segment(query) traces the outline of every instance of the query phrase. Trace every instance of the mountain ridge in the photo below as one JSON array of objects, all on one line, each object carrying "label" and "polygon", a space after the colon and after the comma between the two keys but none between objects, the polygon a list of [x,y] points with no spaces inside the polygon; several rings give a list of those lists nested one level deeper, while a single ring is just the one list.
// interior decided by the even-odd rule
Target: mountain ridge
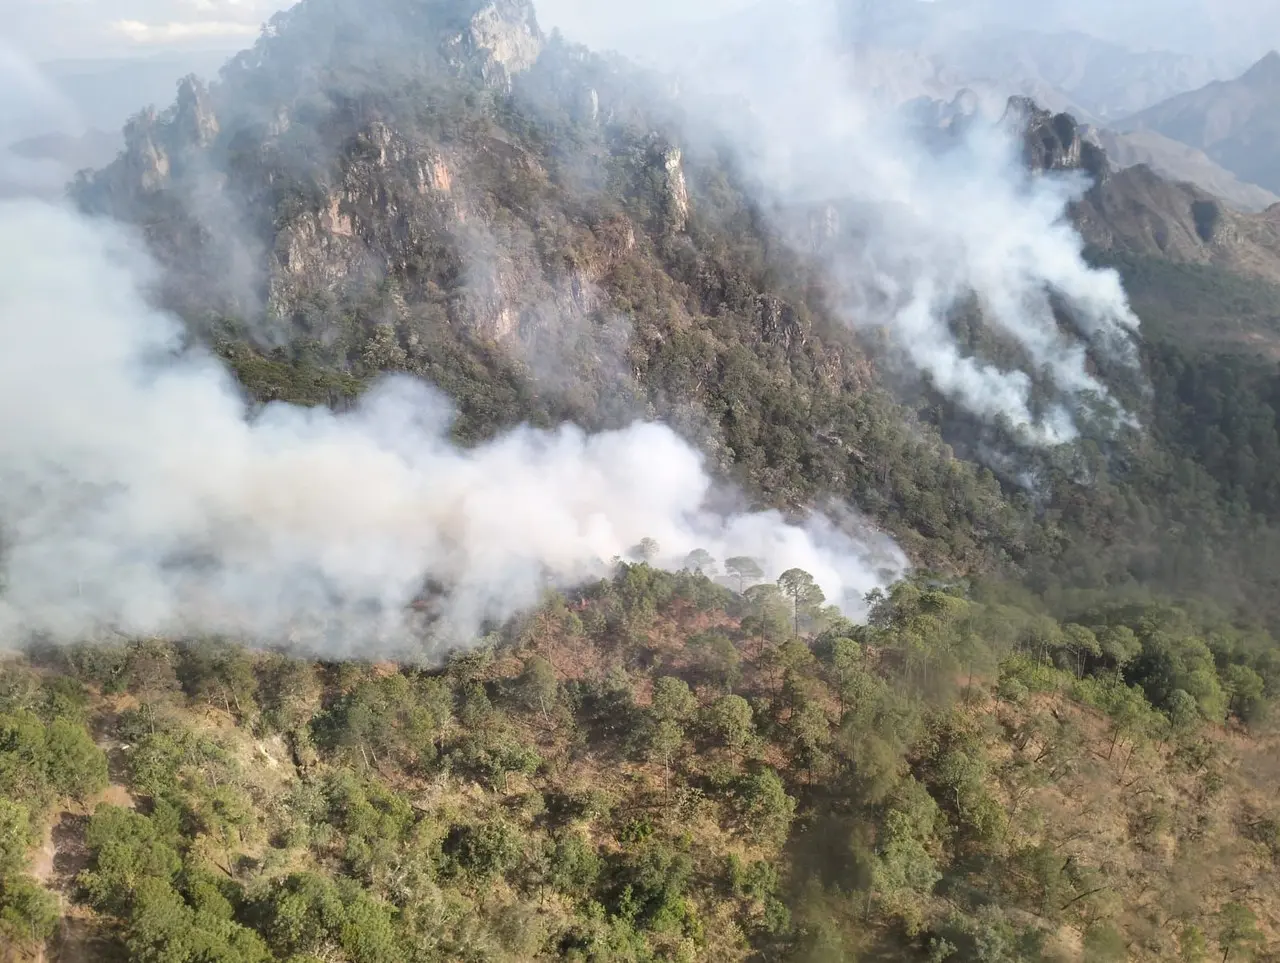
[{"label": "mountain ridge", "polygon": [[1276,118],[1275,104],[1280,97],[1280,53],[1273,51],[1236,79],[1212,83],[1198,90],[1179,95],[1140,112],[1114,125],[1122,131],[1149,128],[1204,152],[1219,164],[1239,177],[1273,191],[1280,191],[1280,122]]},{"label": "mountain ridge", "polygon": [[1245,213],[1258,213],[1280,202],[1280,196],[1254,184],[1243,181],[1216,163],[1205,153],[1148,128],[1122,133],[1105,128],[1096,128],[1095,134],[1114,165],[1121,168],[1147,164],[1169,180],[1193,183]]},{"label": "mountain ridge", "polygon": [[[955,572],[1081,564],[1082,547],[1050,542],[1026,479],[1038,477],[1094,532],[1127,530],[1120,517],[1103,522],[1079,497],[1072,454],[1026,452],[991,425],[976,424],[917,379],[901,378],[875,331],[854,331],[835,313],[822,266],[808,256],[832,228],[822,211],[808,212],[809,250],[773,228],[715,144],[679,142],[680,105],[653,75],[552,38],[520,70],[488,69],[493,52],[474,42],[472,15],[487,10],[518,39],[530,36],[524,6],[452,5],[447,30],[415,35],[392,0],[335,29],[318,0],[307,0],[209,88],[188,80],[173,108],[135,117],[121,158],[75,187],[82,205],[144,227],[163,266],[159,297],[217,347],[255,399],[346,405],[380,372],[403,371],[439,384],[459,406],[456,437],[472,442],[524,421],[543,426],[570,419],[593,429],[651,416],[664,419],[755,501],[801,515],[824,499],[852,500],[893,532],[916,563]],[[1217,210],[1216,200],[1145,174],[1113,174],[1074,119],[1014,103],[1037,120],[1028,130],[1028,164],[1044,172],[1091,171],[1100,182],[1081,204],[1087,236],[1102,253],[1269,278],[1275,268],[1267,222]],[[1123,572],[1174,564],[1176,552],[1155,560],[1151,530],[1143,529],[1107,562]],[[1155,442],[1098,437],[1102,450],[1124,450],[1129,463],[1169,457]],[[942,477],[954,478],[957,495],[945,500],[923,494]],[[375,62],[385,35],[413,56]],[[1248,322],[1264,339],[1274,337],[1263,309]],[[979,335],[967,349],[1000,353],[1003,346]],[[315,35],[333,55],[311,60]],[[1259,482],[1257,504],[1271,505]]]}]

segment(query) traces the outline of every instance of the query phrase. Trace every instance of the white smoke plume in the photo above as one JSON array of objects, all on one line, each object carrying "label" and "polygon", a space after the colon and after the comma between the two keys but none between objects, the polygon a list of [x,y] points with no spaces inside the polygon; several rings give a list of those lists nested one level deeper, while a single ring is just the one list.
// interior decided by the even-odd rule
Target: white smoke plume
[{"label": "white smoke plume", "polygon": [[[1029,441],[1050,444],[1069,440],[1076,434],[1075,411],[1088,398],[1107,400],[1107,391],[1089,370],[1086,347],[1120,363],[1134,361],[1132,334],[1138,324],[1115,272],[1090,269],[1082,257],[1083,243],[1067,219],[1067,205],[1089,186],[1082,175],[1030,176],[1022,167],[1019,134],[994,118],[977,118],[945,149],[927,146],[892,103],[869,86],[859,69],[856,42],[832,0],[776,0],[728,17],[716,29],[700,28],[693,38],[673,26],[661,48],[624,49],[678,74],[693,116],[728,135],[763,204],[799,243],[812,243],[826,259],[842,315],[851,325],[886,329],[901,354],[946,394],[982,418],[1003,417]],[[1037,371],[1049,375],[1057,389],[1055,403],[1038,411],[1028,375],[965,355],[948,329],[950,312],[975,297],[987,323],[1015,343]],[[560,5],[561,26],[574,35],[575,11]],[[1061,331],[1054,307],[1067,313],[1072,333]],[[639,38],[663,32],[651,21]],[[686,22],[699,4],[681,4]],[[599,32],[601,11],[595,7],[591,26]],[[724,6],[716,0],[702,0],[709,10]]]},{"label": "white smoke plume", "polygon": [[[892,117],[882,115],[866,124],[834,129],[825,148],[813,136],[808,145],[822,153],[795,173],[774,175],[769,190],[794,199],[824,184],[831,189],[820,202],[863,209],[854,243],[837,239],[826,256],[845,316],[853,325],[886,327],[900,351],[943,392],[980,417],[1002,416],[1030,440],[1048,443],[1068,441],[1076,434],[1072,415],[1083,398],[1107,399],[1108,391],[1090,372],[1085,345],[1115,360],[1131,363],[1136,359],[1130,334],[1138,325],[1115,272],[1093,270],[1082,260],[1082,242],[1065,217],[1066,205],[1083,186],[1076,178],[1030,177],[1018,171],[1017,147],[1000,127],[977,125],[949,155],[938,156],[910,144],[910,134],[895,128]],[[1044,412],[1033,411],[1031,379],[1021,370],[1004,369],[964,354],[947,326],[950,312],[973,296],[986,322],[1017,345],[1035,370],[1051,377],[1058,399]],[[836,155],[847,144],[845,174],[853,190],[842,193],[822,159]],[[1074,332],[1061,329],[1054,304],[1068,313]],[[878,137],[876,149],[853,150],[851,145],[868,143]]]},{"label": "white smoke plume", "polygon": [[4,584],[0,597],[0,644],[14,645],[34,633],[68,641],[110,628],[127,635],[217,633],[274,641],[296,640],[327,653],[402,654],[429,644],[415,637],[404,613],[428,581],[442,591],[443,618],[460,634],[534,604],[546,588],[598,576],[645,537],[662,546],[657,563],[676,567],[696,547],[721,559],[741,554],[762,558],[771,577],[794,565],[812,572],[831,600],[856,610],[864,593],[904,571],[904,557],[886,538],[852,539],[822,517],[798,528],[773,513],[724,515],[706,507],[713,488],[699,455],[664,426],[640,422],[622,431],[591,435],[569,426],[549,433],[521,428],[474,449],[461,450],[449,440],[451,409],[434,388],[405,378],[383,381],[353,412],[341,414],[278,404],[250,412],[232,378],[216,359],[185,344],[180,322],[147,306],[137,287],[150,269],[139,244],[120,229],[38,201],[0,204],[0,547]]}]

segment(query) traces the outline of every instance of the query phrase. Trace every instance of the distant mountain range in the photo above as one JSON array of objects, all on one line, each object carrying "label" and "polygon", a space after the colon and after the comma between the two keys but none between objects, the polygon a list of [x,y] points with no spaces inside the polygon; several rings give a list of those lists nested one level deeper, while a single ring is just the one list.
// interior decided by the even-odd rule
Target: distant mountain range
[{"label": "distant mountain range", "polygon": [[1041,103],[1060,105],[1082,120],[1104,120],[1126,116],[1188,90],[1195,89],[1229,73],[1227,66],[1203,58],[1161,51],[1137,52],[1079,33],[1046,34],[1029,31],[1014,31],[997,33],[981,32],[952,37],[931,50],[931,57],[971,85],[992,86],[1010,94],[1033,96]]},{"label": "distant mountain range", "polygon": [[1139,112],[1116,125],[1123,132],[1152,131],[1202,151],[1215,162],[1241,179],[1280,193],[1280,53],[1272,52],[1237,79],[1212,83],[1199,89],[1179,95]]},{"label": "distant mountain range", "polygon": [[1057,36],[1071,32],[1108,39],[1131,50],[1164,51],[1222,58],[1229,74],[1237,72],[1267,51],[1267,38],[1280,35],[1280,5],[1254,0],[1042,0],[1034,4],[1022,0],[843,0],[852,17],[864,30],[873,31],[879,37],[917,46],[932,39],[952,37],[966,31],[990,35],[1019,30]]},{"label": "distant mountain range", "polygon": [[[1069,111],[1080,120],[1095,122],[1127,116],[1173,96],[1237,74],[1249,61],[1155,50],[1134,50],[1078,30],[1067,30],[1027,17],[992,17],[967,0],[847,0],[839,28],[864,84],[887,99],[905,101],[924,95],[948,101],[966,87],[1001,104],[1010,95],[1028,96],[1051,109]],[[662,18],[617,40],[626,55],[637,55],[663,69],[679,72],[683,64],[702,63],[707,55],[734,56],[733,63],[756,62],[767,53],[756,48],[762,25],[788,22],[787,0],[762,0],[744,11],[734,12],[690,30],[675,30]]]}]

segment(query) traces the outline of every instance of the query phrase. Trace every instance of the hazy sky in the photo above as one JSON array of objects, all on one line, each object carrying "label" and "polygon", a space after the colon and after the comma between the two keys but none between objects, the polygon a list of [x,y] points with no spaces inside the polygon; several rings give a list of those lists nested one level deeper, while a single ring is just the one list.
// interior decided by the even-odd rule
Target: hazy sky
[{"label": "hazy sky", "polygon": [[612,3],[599,0],[534,0],[540,21],[547,29],[559,25],[576,40],[598,47],[623,46],[637,25],[656,28],[660,24],[685,26],[719,18],[756,4],[759,0],[656,0],[626,5],[625,11]]},{"label": "hazy sky", "polygon": [[[113,130],[140,104],[168,100],[175,79],[190,70],[207,75],[215,72],[223,55],[250,45],[269,16],[292,4],[293,0],[0,0],[0,145],[50,130],[77,131],[88,125]],[[889,10],[927,24],[918,34],[944,40],[957,31],[990,29],[995,24],[1045,31],[1077,29],[1136,48],[1181,50],[1214,56],[1221,77],[1237,73],[1268,50],[1280,48],[1280,0],[1041,0],[1033,5],[1024,0],[631,0],[533,0],[544,28],[560,27],[571,39],[637,56],[651,55],[659,62],[688,49],[691,40],[717,36],[724,20],[745,9],[831,2],[862,10],[868,21],[884,21]],[[41,61],[108,57],[145,66],[145,70],[109,75],[101,70],[69,88],[65,70],[38,71]]]},{"label": "hazy sky", "polygon": [[4,0],[3,37],[15,48],[36,60],[70,57],[116,56],[147,50],[191,46],[236,48],[253,42],[262,23],[274,12],[290,5],[289,0]]},{"label": "hazy sky", "polygon": [[[290,0],[5,0],[0,39],[35,60],[134,53],[145,50],[187,47],[236,47],[251,43],[264,19],[290,4]],[[940,0],[932,5],[934,12],[951,9],[960,23],[1012,22],[1040,29],[1075,28],[1137,47],[1161,47],[1253,57],[1280,46],[1280,0],[1045,0],[1031,5],[1024,0]],[[562,25],[574,38],[599,46],[626,46],[627,37],[658,24],[695,24],[753,4],[759,0],[648,0],[628,3],[617,0],[535,0],[541,20],[548,26]],[[894,0],[845,0],[881,10]]]},{"label": "hazy sky", "polygon": [[[836,0],[852,10],[860,6],[868,17],[882,18],[886,9],[896,5],[908,12],[914,6],[935,21],[943,32],[1003,25],[1042,31],[1077,30],[1136,49],[1168,49],[1250,62],[1280,45],[1280,0],[1037,0]],[[691,24],[757,5],[784,6],[813,0],[651,0],[645,3],[623,4],[606,0],[535,0],[542,20],[589,44],[625,48],[660,25]]]}]

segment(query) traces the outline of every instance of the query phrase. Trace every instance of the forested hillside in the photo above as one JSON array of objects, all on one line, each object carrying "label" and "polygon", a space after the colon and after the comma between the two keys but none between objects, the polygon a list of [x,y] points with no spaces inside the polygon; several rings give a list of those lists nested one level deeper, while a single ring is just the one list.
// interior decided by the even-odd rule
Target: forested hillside
[{"label": "forested hillside", "polygon": [[216,641],[143,640],[37,650],[0,676],[0,781],[5,831],[2,926],[14,950],[50,938],[56,958],[147,961],[386,960],[1242,960],[1271,943],[1278,923],[1276,771],[1270,738],[1242,735],[1265,716],[1280,673],[1274,642],[1203,612],[1083,599],[1063,622],[1001,588],[915,579],[877,600],[869,626],[855,626],[820,608],[800,574],[738,594],[694,571],[672,576],[637,564],[572,598],[557,597],[435,672],[351,663],[320,665]]},{"label": "forested hillside", "polygon": [[[1093,264],[1118,269],[1142,323],[1135,369],[1091,345],[1088,366],[1128,419],[1079,419],[1079,438],[1035,445],[1004,420],[978,417],[906,367],[884,332],[851,323],[819,255],[835,234],[830,209],[772,211],[738,152],[687,114],[691,107],[662,79],[542,33],[526,3],[305,0],[209,84],[189,77],[171,108],[139,112],[114,163],[72,185],[80,209],[139,227],[158,266],[149,293],[231,369],[253,408],[278,401],[347,412],[382,374],[405,373],[438,385],[458,407],[452,438],[467,450],[516,425],[613,428],[644,417],[669,423],[748,504],[795,516],[852,506],[896,539],[916,573],[870,597],[866,625],[848,621],[801,569],[767,581],[757,558],[690,554],[679,573],[650,567],[659,547],[644,541],[605,578],[547,594],[538,609],[485,629],[430,665],[345,660],[259,638],[128,638],[108,628],[76,645],[36,637],[0,664],[0,960],[277,961],[916,961],[968,963],[1280,959],[1280,782],[1271,709],[1280,692],[1280,250],[1273,217],[1236,215],[1143,169],[1113,175],[1070,118],[1029,113],[1026,160],[1038,176],[1084,169],[1097,183],[1071,208]],[[948,319],[965,356],[1027,369],[1036,403],[1049,407],[1052,385],[970,305]]]}]

